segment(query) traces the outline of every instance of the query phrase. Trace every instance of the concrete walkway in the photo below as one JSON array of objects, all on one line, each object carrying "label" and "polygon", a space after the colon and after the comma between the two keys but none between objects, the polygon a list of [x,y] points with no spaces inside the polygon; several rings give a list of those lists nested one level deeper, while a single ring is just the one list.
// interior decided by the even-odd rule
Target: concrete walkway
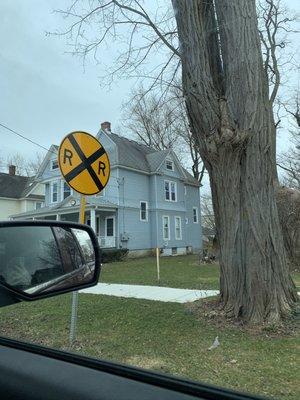
[{"label": "concrete walkway", "polygon": [[192,302],[199,299],[217,295],[220,292],[216,290],[197,290],[183,289],[164,287],[153,286],[135,285],[116,284],[98,283],[96,286],[81,290],[80,293],[97,294],[114,296],[119,297],[134,298],[143,299],[166,302],[172,302],[181,303]]}]

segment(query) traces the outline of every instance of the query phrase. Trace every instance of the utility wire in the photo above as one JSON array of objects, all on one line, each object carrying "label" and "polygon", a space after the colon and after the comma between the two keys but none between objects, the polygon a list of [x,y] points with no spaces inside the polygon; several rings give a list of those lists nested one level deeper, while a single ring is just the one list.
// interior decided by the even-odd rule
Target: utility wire
[{"label": "utility wire", "polygon": [[[19,133],[5,125],[0,122],[0,126],[20,137],[25,140],[35,145],[36,145],[44,150],[49,151],[47,148],[34,141]],[[52,151],[50,151],[54,154],[58,154],[56,152]]]},{"label": "utility wire", "polygon": [[[6,129],[12,133],[13,133],[25,140],[43,149],[43,150],[50,151],[54,154],[57,155],[57,152],[50,150],[36,142],[19,133],[5,125],[0,122],[0,126]],[[113,176],[109,177],[115,179],[118,181],[120,179]]]}]

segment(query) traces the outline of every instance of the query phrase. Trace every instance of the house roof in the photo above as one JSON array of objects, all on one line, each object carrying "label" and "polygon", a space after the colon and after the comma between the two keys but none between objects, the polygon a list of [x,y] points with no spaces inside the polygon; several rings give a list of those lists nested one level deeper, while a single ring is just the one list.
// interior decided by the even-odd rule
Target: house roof
[{"label": "house roof", "polygon": [[156,151],[146,155],[146,158],[148,162],[150,169],[151,172],[155,172],[160,166],[166,157],[170,152],[170,150],[164,150],[160,151]]},{"label": "house roof", "polygon": [[[115,143],[118,149],[118,163],[123,166],[143,171],[144,172],[151,173],[156,172],[165,159],[173,151],[170,149],[162,150],[158,150],[148,146],[139,143],[135,141],[122,136],[120,136],[114,133],[105,131],[104,133],[108,135],[111,140]],[[186,182],[188,183],[199,186],[199,182],[185,169],[181,166]]]},{"label": "house roof", "polygon": [[31,183],[33,182],[33,178],[29,177],[22,176],[16,175],[10,175],[6,173],[0,173],[0,197],[4,197],[8,198],[17,199],[25,197],[27,193],[31,190]]},{"label": "house roof", "polygon": [[133,168],[147,172],[150,172],[150,167],[146,157],[146,155],[156,152],[156,150],[152,148],[145,145],[140,144],[135,141],[126,138],[113,133],[108,133],[109,136],[114,142],[118,147],[119,163],[121,165]]}]

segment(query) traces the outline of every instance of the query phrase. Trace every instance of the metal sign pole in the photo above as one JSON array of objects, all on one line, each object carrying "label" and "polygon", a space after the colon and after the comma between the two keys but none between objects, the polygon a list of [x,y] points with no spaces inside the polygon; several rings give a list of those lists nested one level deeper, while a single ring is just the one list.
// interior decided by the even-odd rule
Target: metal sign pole
[{"label": "metal sign pole", "polygon": [[157,246],[156,250],[156,254],[157,266],[157,277],[159,283],[160,280],[160,262],[159,258],[160,254],[160,250]]},{"label": "metal sign pole", "polygon": [[[71,313],[70,330],[70,334],[69,339],[70,345],[72,345],[76,339],[77,318],[78,310],[78,295],[79,297],[78,291],[74,291],[72,294],[72,302]],[[85,222],[85,215],[86,197],[83,195],[81,195],[80,205],[79,222],[79,223],[84,224]]]},{"label": "metal sign pole", "polygon": [[[108,153],[99,141],[92,135],[86,132],[80,131],[75,131],[70,133],[62,140],[58,152],[58,160],[60,171],[66,183],[76,192],[82,195],[80,203],[79,223],[85,224],[85,212],[86,200],[85,195],[94,195],[102,191],[108,183],[110,175],[110,165]],[[70,333],[69,340],[71,346],[76,338],[77,313],[78,305],[78,292],[74,291],[72,298],[72,305],[70,327]]]}]

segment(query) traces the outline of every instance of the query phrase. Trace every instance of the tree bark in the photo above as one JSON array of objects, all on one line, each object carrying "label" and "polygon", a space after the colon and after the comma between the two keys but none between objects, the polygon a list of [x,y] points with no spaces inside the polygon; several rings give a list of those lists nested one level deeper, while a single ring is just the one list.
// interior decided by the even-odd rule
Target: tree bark
[{"label": "tree bark", "polygon": [[[255,1],[251,0],[173,0],[180,44],[183,86],[191,128],[206,168],[209,173],[220,255],[220,302],[225,311],[231,316],[253,323],[277,323],[289,314],[297,297],[294,285],[290,277],[286,257],[275,197],[275,140],[272,110],[268,97],[268,83],[264,73],[257,24]],[[212,33],[211,26],[218,26],[218,35]]]}]

